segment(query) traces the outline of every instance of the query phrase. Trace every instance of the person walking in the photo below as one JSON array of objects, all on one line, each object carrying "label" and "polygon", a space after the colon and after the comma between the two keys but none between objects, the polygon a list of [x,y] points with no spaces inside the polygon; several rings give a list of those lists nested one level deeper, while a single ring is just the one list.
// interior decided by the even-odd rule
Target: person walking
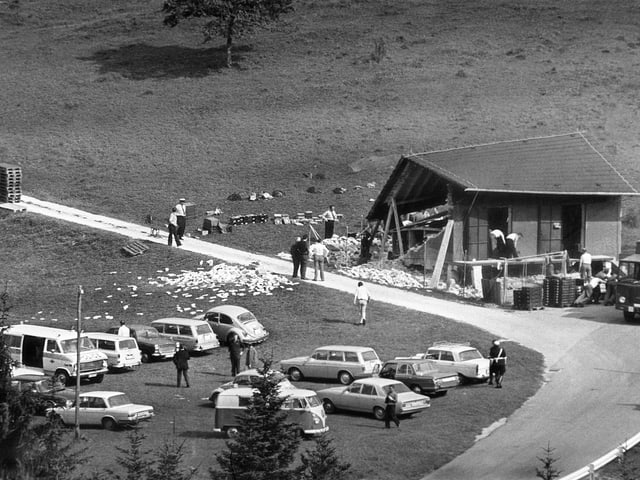
[{"label": "person walking", "polygon": [[359,305],[360,317],[359,322],[356,324],[362,325],[366,325],[366,309],[369,302],[371,298],[370,294],[368,290],[364,285],[362,281],[359,281],[356,289],[354,295],[354,305]]},{"label": "person walking", "polygon": [[385,398],[385,428],[390,429],[390,422],[393,421],[399,429],[400,423],[396,413],[397,398],[397,394],[394,389],[393,385],[389,385],[387,389],[387,394]]},{"label": "person walking", "polygon": [[130,337],[130,330],[128,326],[126,325],[124,320],[120,320],[120,326],[118,330],[118,336],[126,337]]},{"label": "person walking", "polygon": [[169,219],[168,229],[169,227],[168,245],[172,247],[172,240],[175,239],[176,244],[177,248],[181,246],[181,242],[177,233],[178,229],[178,222],[176,213],[176,209],[174,206],[171,213]]},{"label": "person walking", "polygon": [[292,278],[297,278],[301,263],[301,255],[299,249],[299,244],[301,240],[301,237],[297,236],[294,243],[290,246],[290,252],[293,264],[293,271]]},{"label": "person walking", "polygon": [[235,377],[236,375],[240,373],[240,368],[241,358],[243,351],[242,344],[238,335],[234,334],[229,341],[228,346],[231,364],[231,375]]},{"label": "person walking", "polygon": [[581,254],[579,262],[579,270],[581,278],[586,282],[592,277],[592,255],[588,252],[586,248],[581,248]]},{"label": "person walking", "polygon": [[174,355],[173,360],[174,365],[175,363],[177,374],[177,388],[180,388],[181,382],[182,377],[184,377],[186,389],[190,387],[188,372],[189,367],[188,362],[189,358],[189,354],[185,347],[181,344],[177,344],[176,347],[177,349]]},{"label": "person walking", "polygon": [[334,205],[329,205],[328,210],[323,213],[321,217],[323,218],[325,227],[325,232],[324,239],[332,238],[334,232],[334,228],[335,224],[338,220],[338,216],[335,209]]},{"label": "person walking", "polygon": [[499,340],[494,340],[489,352],[490,368],[490,372],[489,385],[493,385],[493,381],[495,378],[495,388],[502,388],[502,380],[506,370],[506,352],[501,345]]},{"label": "person walking", "polygon": [[186,204],[185,206],[186,198],[180,198],[178,204],[174,207],[176,208],[177,224],[177,235],[180,240],[182,240],[185,232],[186,226]]},{"label": "person walking", "polygon": [[319,239],[315,239],[310,249],[310,253],[313,259],[314,267],[314,281],[318,281],[319,276],[320,281],[324,281],[324,264],[325,260],[328,256],[329,252],[327,248]]},{"label": "person walking", "polygon": [[258,368],[258,353],[256,348],[253,345],[249,344],[245,346],[245,351],[246,357],[245,361],[246,369],[251,369]]}]

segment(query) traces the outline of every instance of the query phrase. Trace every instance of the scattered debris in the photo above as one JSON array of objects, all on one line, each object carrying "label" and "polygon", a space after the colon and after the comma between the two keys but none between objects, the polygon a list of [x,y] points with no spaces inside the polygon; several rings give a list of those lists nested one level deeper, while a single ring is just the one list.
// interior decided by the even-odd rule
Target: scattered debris
[{"label": "scattered debris", "polygon": [[148,250],[150,247],[138,241],[133,241],[122,247],[122,251],[123,250],[130,256],[136,256],[141,254]]}]

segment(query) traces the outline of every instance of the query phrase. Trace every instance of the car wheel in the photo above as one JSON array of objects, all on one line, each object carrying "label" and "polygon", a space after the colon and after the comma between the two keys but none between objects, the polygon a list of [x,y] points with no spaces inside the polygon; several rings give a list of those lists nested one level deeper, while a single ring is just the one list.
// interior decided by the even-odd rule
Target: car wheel
[{"label": "car wheel", "polygon": [[422,394],[422,390],[420,386],[415,384],[414,385],[410,385],[412,386],[410,387],[412,391],[418,394]]},{"label": "car wheel", "polygon": [[635,316],[635,312],[633,312],[623,311],[623,317],[625,321],[630,322],[634,320]]},{"label": "car wheel", "polygon": [[344,385],[348,385],[352,383],[354,379],[350,373],[345,371],[343,371],[338,374],[338,379],[340,383]]},{"label": "car wheel", "polygon": [[104,378],[104,374],[100,374],[96,376],[93,381],[95,382],[93,383],[97,383],[99,384],[103,382]]},{"label": "car wheel", "polygon": [[225,432],[228,438],[234,438],[238,436],[239,432],[238,428],[236,427],[227,427],[225,430]]},{"label": "car wheel", "polygon": [[149,363],[151,360],[151,356],[146,352],[142,352],[141,355],[141,362],[144,363]]},{"label": "car wheel", "polygon": [[303,377],[302,373],[299,369],[295,368],[293,368],[288,371],[290,377],[292,381],[300,381]]},{"label": "car wheel", "polygon": [[384,420],[385,418],[385,409],[381,408],[383,407],[376,406],[373,410],[374,417],[378,420]]},{"label": "car wheel", "polygon": [[323,406],[325,413],[330,414],[334,414],[337,410],[335,406],[331,400],[326,399],[324,400],[323,401]]},{"label": "car wheel", "polygon": [[109,417],[104,417],[106,418],[103,418],[101,423],[102,423],[103,428],[107,430],[114,430],[117,428],[117,424],[114,419]]},{"label": "car wheel", "polygon": [[57,371],[56,371],[53,377],[54,382],[60,383],[60,384],[65,386],[69,384],[68,383],[70,378],[69,374],[65,371],[63,370],[59,370]]}]

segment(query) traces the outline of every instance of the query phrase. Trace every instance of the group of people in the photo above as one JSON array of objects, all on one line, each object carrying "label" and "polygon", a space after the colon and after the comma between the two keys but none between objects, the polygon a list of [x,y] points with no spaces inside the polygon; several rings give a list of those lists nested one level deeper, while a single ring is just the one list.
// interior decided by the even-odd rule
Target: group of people
[{"label": "group of people", "polygon": [[168,240],[168,246],[172,246],[174,239],[177,247],[181,246],[186,227],[186,198],[180,198],[178,203],[173,207],[168,220],[168,227],[169,231]]},{"label": "group of people", "polygon": [[611,262],[605,262],[601,271],[593,276],[592,263],[592,256],[586,248],[582,248],[578,267],[583,284],[582,292],[576,299],[572,305],[576,307],[583,307],[588,303],[599,304],[602,297],[606,306],[615,305],[616,291],[616,286],[619,275],[613,273]]},{"label": "group of people", "polygon": [[494,229],[489,232],[489,234],[492,240],[492,258],[515,258],[519,256],[519,253],[517,249],[517,242],[523,237],[522,233],[511,233],[505,236],[501,229]]}]

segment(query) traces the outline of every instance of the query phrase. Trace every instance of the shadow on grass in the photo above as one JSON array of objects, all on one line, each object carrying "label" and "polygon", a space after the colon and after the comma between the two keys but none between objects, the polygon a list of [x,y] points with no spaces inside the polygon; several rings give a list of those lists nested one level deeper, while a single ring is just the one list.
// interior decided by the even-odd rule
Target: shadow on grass
[{"label": "shadow on grass", "polygon": [[[154,78],[205,77],[213,71],[219,71],[226,68],[226,46],[210,48],[189,48],[175,45],[163,46],[155,46],[144,44],[133,44],[111,49],[100,50],[87,57],[79,57],[80,60],[94,62],[100,65],[99,74],[113,73],[129,79],[142,80]],[[252,47],[243,45],[234,47],[233,61],[237,62],[245,58],[238,53],[250,51]]]},{"label": "shadow on grass", "polygon": [[176,384],[174,383],[167,383],[149,382],[145,382],[144,385],[146,386],[150,386],[169,387],[176,388]]},{"label": "shadow on grass", "polygon": [[185,438],[213,439],[216,438],[226,438],[226,435],[222,433],[209,431],[186,431],[180,433],[179,436]]},{"label": "shadow on grass", "polygon": [[323,319],[322,317],[322,322],[335,324],[336,323],[340,323],[352,325],[356,325],[356,321],[349,321],[344,318],[330,318],[324,317]]}]

